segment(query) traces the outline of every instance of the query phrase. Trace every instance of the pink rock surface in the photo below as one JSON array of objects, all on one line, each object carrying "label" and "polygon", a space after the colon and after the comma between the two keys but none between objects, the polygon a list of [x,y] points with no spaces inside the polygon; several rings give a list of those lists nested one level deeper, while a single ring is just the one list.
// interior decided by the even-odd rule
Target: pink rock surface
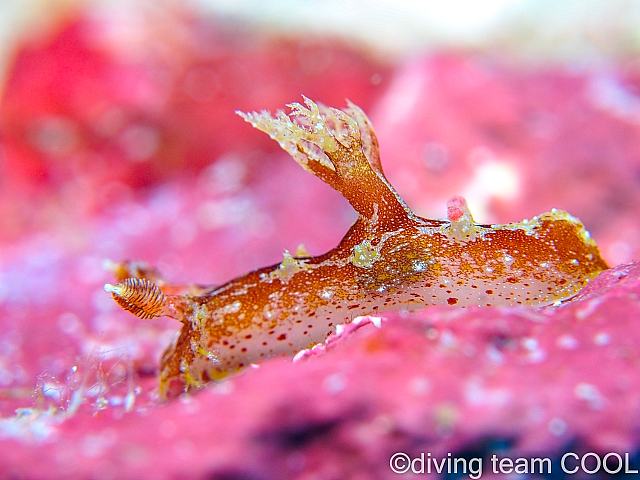
[{"label": "pink rock surface", "polygon": [[[104,259],[140,258],[159,267],[171,282],[221,283],[248,270],[280,261],[283,248],[294,250],[300,242],[314,255],[335,246],[354,218],[346,202],[233,115],[230,110],[280,107],[304,93],[341,107],[345,95],[370,111],[380,137],[384,168],[410,205],[420,212],[445,218],[447,197],[466,194],[479,221],[516,221],[557,206],[582,218],[612,265],[638,257],[638,165],[637,78],[632,69],[586,72],[507,65],[475,56],[453,55],[427,56],[397,65],[389,86],[367,87],[377,67],[337,46],[326,47],[331,58],[361,65],[338,90],[336,76],[300,72],[301,65],[280,50],[281,41],[265,39],[265,49],[241,56],[233,43],[222,42],[216,54],[237,66],[250,65],[287,87],[242,92],[225,100],[229,115],[218,118],[215,109],[179,101],[153,115],[153,125],[173,125],[184,151],[200,148],[211,152],[188,168],[152,161],[144,168],[162,173],[140,188],[137,166],[112,151],[117,183],[87,162],[49,163],[20,132],[26,118],[52,113],[46,88],[33,104],[3,99],[3,148],[9,153],[3,169],[47,167],[58,173],[42,180],[26,175],[2,189],[2,223],[11,227],[0,248],[0,478],[83,478],[346,479],[393,478],[388,461],[395,452],[480,456],[488,463],[488,454],[559,457],[567,451],[638,452],[640,443],[640,376],[638,371],[640,264],[621,265],[597,277],[574,301],[546,309],[429,307],[411,314],[384,313],[380,329],[366,323],[351,326],[299,360],[275,359],[194,395],[159,405],[154,396],[158,358],[179,325],[166,318],[145,323],[120,310],[101,286],[113,280],[101,265]],[[486,171],[517,180],[510,196],[476,187]],[[69,84],[68,98],[76,98],[86,71],[52,80],[52,85]],[[16,62],[26,85],[43,83],[43,71]],[[127,77],[134,83],[145,80],[142,71],[129,65]],[[118,58],[109,53],[98,62],[110,71]],[[68,181],[93,186],[70,194]],[[61,49],[73,28],[54,38]],[[193,51],[175,55],[191,66]],[[290,40],[293,51],[307,44],[302,40]],[[82,149],[83,154],[106,152],[93,146]],[[95,206],[74,210],[74,201]]]},{"label": "pink rock surface", "polygon": [[359,49],[330,38],[286,38],[261,35],[249,27],[205,19],[177,5],[160,8],[123,5],[118,9],[72,14],[48,34],[37,35],[17,50],[0,102],[0,127],[2,134],[4,183],[0,196],[0,240],[6,241],[26,232],[56,226],[56,220],[84,221],[83,216],[103,212],[135,191],[154,186],[181,173],[196,173],[228,154],[242,155],[248,163],[261,163],[265,155],[280,151],[278,146],[267,137],[247,128],[234,111],[265,108],[276,109],[299,98],[302,92],[329,104],[342,104],[347,96],[367,109],[385,87],[390,68]]},{"label": "pink rock surface", "polygon": [[[563,451],[634,452],[639,442],[640,392],[637,358],[640,276],[640,264],[617,267],[602,274],[580,297],[563,306],[543,309],[433,307],[410,315],[384,314],[381,327],[348,328],[322,353],[299,361],[275,360],[201,392],[161,406],[143,405],[126,414],[116,406],[94,414],[77,414],[57,424],[55,415],[47,421],[30,414],[24,419],[4,420],[15,425],[15,433],[31,431],[33,437],[3,441],[2,466],[31,478],[337,478],[393,478],[388,459],[398,451],[414,456],[424,451],[438,457],[466,452],[478,457],[500,452],[502,456],[555,455]],[[25,457],[40,459],[37,463],[22,464]]]},{"label": "pink rock surface", "polygon": [[595,71],[566,68],[544,68],[493,60],[485,56],[458,56],[450,54],[417,58],[398,67],[387,92],[371,113],[380,141],[382,158],[389,178],[414,210],[429,218],[445,216],[443,205],[453,193],[466,197],[476,220],[485,223],[507,223],[530,217],[553,208],[561,208],[580,218],[598,240],[605,258],[612,264],[624,263],[640,257],[640,229],[636,221],[640,199],[637,176],[640,153],[640,103],[637,68],[632,63]]}]

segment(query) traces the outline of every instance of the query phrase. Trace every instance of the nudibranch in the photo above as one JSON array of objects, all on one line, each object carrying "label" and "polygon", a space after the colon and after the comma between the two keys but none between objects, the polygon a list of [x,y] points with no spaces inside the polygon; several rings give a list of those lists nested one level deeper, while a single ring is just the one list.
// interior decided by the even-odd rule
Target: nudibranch
[{"label": "nudibranch", "polygon": [[268,113],[238,113],[253,126],[268,134],[304,168],[341,193],[358,213],[358,218],[336,248],[320,256],[285,252],[281,263],[250,272],[219,287],[177,287],[166,284],[155,270],[136,263],[123,263],[115,270],[120,283],[104,287],[123,308],[144,319],[167,315],[183,322],[181,332],[162,358],[160,373],[160,397],[198,387],[268,357],[293,354],[325,340],[337,325],[351,321],[354,317],[394,309],[413,309],[430,305],[483,306],[516,305],[541,306],[564,300],[573,296],[607,266],[599,254],[598,248],[579,220],[558,209],[518,223],[502,225],[484,225],[475,223],[463,198],[454,196],[447,205],[447,220],[428,220],[413,213],[386,179],[380,161],[377,138],[366,114],[351,102],[344,111],[319,105],[304,97],[304,105],[293,103],[289,116],[280,110],[274,118]]}]

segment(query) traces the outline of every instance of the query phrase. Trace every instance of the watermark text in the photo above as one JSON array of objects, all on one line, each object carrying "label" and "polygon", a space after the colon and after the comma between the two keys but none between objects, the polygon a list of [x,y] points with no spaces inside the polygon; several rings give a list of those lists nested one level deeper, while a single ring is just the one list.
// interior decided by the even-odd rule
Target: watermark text
[{"label": "watermark text", "polygon": [[[429,452],[417,454],[413,457],[403,452],[397,452],[391,456],[389,464],[393,473],[402,474],[410,472],[414,474],[449,474],[466,475],[473,480],[481,478],[484,473],[511,475],[512,474],[531,474],[546,475],[553,474],[552,469],[560,469],[566,474],[575,474],[579,473],[594,474],[601,472],[609,474],[638,474],[639,470],[631,465],[629,453],[618,453],[612,452],[604,454],[589,452],[580,455],[573,452],[567,452],[559,459],[559,464],[554,464],[551,458],[545,457],[521,457],[515,458],[501,457],[494,453],[487,460],[480,457],[456,457],[449,453],[445,456],[437,458]],[[486,460],[486,465],[482,464]]]}]

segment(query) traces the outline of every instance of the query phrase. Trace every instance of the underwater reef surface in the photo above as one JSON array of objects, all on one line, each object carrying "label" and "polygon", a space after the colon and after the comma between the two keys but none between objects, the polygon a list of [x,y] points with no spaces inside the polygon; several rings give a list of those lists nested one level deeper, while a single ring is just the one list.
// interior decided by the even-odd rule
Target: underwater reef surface
[{"label": "underwater reef surface", "polygon": [[[233,35],[229,27],[191,16],[169,15],[159,32],[142,18],[136,42],[117,40],[113,19],[79,16],[45,41],[25,45],[17,55],[0,103],[1,146],[0,238],[0,478],[165,478],[268,479],[394,478],[389,461],[396,452],[483,459],[487,479],[491,457],[550,457],[556,474],[563,453],[628,453],[636,470],[640,441],[639,266],[632,261],[639,255],[640,71],[631,63],[590,70],[512,64],[483,55],[442,52],[384,64],[334,40],[265,37],[250,31]],[[348,98],[368,112],[378,133],[384,169],[407,203],[422,216],[446,218],[446,198],[464,194],[479,223],[515,222],[555,207],[581,218],[612,268],[599,276],[571,302],[541,309],[428,307],[411,313],[387,313],[349,326],[298,361],[275,359],[195,394],[159,404],[155,393],[159,358],[179,326],[171,319],[138,320],[120,309],[102,287],[113,280],[103,260],[139,259],[157,266],[169,281],[219,284],[252,269],[281,261],[284,248],[294,252],[300,243],[314,256],[335,247],[356,217],[344,199],[304,171],[272,142],[243,122],[233,111],[279,108],[303,94],[336,107]]]}]

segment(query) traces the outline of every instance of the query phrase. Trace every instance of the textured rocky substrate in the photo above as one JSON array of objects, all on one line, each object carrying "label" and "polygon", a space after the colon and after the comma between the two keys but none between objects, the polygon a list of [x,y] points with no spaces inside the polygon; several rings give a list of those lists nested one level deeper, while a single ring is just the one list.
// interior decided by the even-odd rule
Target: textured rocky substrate
[{"label": "textured rocky substrate", "polygon": [[[565,452],[628,453],[637,470],[640,441],[640,328],[640,266],[630,262],[639,254],[640,74],[632,62],[597,71],[510,65],[487,56],[444,53],[384,64],[349,46],[321,39],[275,39],[202,20],[191,14],[174,12],[158,21],[137,16],[136,35],[125,42],[115,34],[117,19],[92,16],[71,20],[47,40],[26,45],[17,56],[0,105],[3,150],[0,235],[0,478],[129,478],[300,479],[394,478],[388,462],[395,452],[484,459],[486,479],[491,456],[552,458],[554,479],[563,477],[558,461]],[[379,134],[385,171],[409,204],[423,215],[444,217],[447,197],[464,194],[479,222],[512,222],[557,206],[581,218],[612,265],[621,264],[594,280],[577,298],[558,307],[498,309],[431,307],[410,314],[384,313],[378,328],[364,319],[300,360],[275,359],[191,396],[160,405],[154,395],[158,358],[180,325],[166,318],[145,323],[120,310],[101,286],[113,280],[102,261],[138,258],[157,266],[171,282],[221,283],[252,268],[279,262],[284,248],[294,251],[300,242],[314,255],[334,247],[355,217],[346,202],[234,115],[234,109],[278,108],[302,94],[338,107],[346,96],[369,112]]]}]

